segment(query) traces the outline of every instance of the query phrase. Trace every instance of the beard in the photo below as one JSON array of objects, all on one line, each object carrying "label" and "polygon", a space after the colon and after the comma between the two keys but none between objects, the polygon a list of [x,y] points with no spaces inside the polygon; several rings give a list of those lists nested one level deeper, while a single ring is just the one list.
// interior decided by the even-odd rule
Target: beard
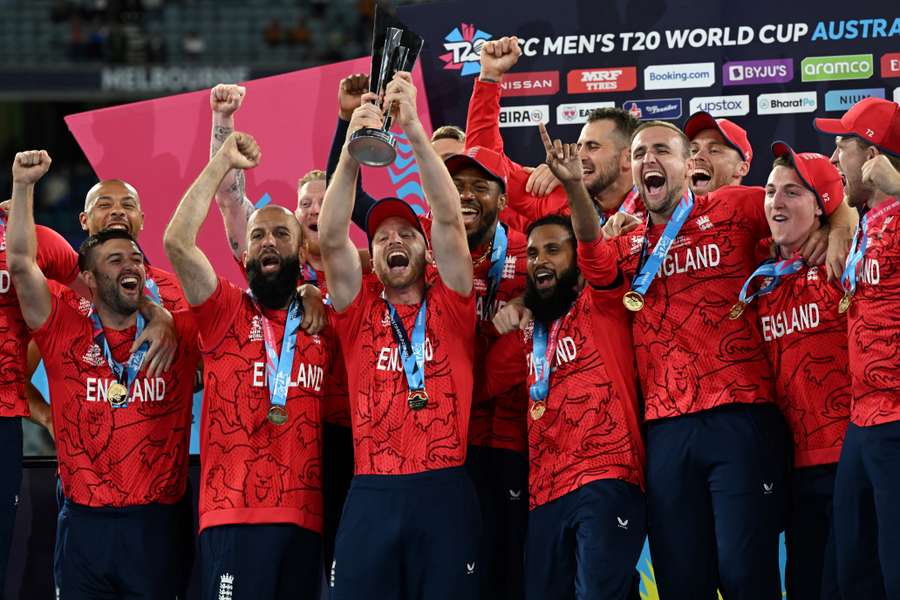
[{"label": "beard", "polygon": [[120,294],[117,280],[105,275],[95,272],[94,275],[98,285],[98,294],[103,303],[113,311],[124,316],[129,316],[138,310],[138,300],[133,301],[124,297]]},{"label": "beard", "polygon": [[590,184],[586,186],[589,193],[592,198],[597,196],[614,184],[618,177],[618,160],[614,160],[604,165],[595,173],[595,178]]},{"label": "beard", "polygon": [[579,293],[578,287],[580,275],[580,271],[577,266],[572,266],[558,276],[556,285],[550,295],[546,297],[541,296],[531,277],[528,278],[524,301],[526,307],[531,310],[535,319],[545,324],[549,324],[567,313],[577,298]]},{"label": "beard", "polygon": [[296,291],[300,274],[300,266],[299,257],[295,255],[286,258],[281,256],[281,265],[277,272],[266,274],[262,273],[260,260],[256,258],[247,261],[246,268],[248,282],[253,295],[262,306],[271,309],[283,309]]}]

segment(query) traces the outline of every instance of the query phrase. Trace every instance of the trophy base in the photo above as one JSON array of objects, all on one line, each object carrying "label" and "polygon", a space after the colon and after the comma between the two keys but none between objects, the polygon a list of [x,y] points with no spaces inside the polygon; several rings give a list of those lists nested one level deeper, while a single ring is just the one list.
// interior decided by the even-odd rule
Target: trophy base
[{"label": "trophy base", "polygon": [[394,162],[396,155],[395,145],[396,141],[393,135],[381,129],[367,128],[362,128],[352,135],[348,144],[348,151],[359,163],[372,167],[384,167]]}]

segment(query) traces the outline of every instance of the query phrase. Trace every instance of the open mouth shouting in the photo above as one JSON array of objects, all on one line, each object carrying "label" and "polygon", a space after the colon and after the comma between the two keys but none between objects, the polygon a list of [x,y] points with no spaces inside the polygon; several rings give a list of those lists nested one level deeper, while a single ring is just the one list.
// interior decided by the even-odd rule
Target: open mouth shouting
[{"label": "open mouth shouting", "polygon": [[537,267],[534,272],[534,279],[535,287],[540,291],[550,290],[556,285],[557,279],[555,271],[549,267]]},{"label": "open mouth shouting", "polygon": [[281,266],[282,260],[280,255],[274,251],[270,251],[262,254],[259,260],[261,272],[267,274],[278,272]]},{"label": "open mouth shouting", "polygon": [[667,181],[664,172],[656,167],[652,167],[645,170],[642,175],[642,182],[646,196],[646,198],[651,205],[659,206],[665,200],[667,192]]},{"label": "open mouth shouting", "polygon": [[691,171],[690,175],[692,188],[696,194],[701,195],[708,192],[712,178],[711,170],[705,167],[697,167]]},{"label": "open mouth shouting", "polygon": [[386,255],[386,262],[388,269],[391,274],[398,274],[408,267],[410,263],[409,257],[405,250],[397,248],[398,249],[389,250]]},{"label": "open mouth shouting", "polygon": [[118,282],[119,287],[123,295],[129,297],[139,297],[142,292],[142,282],[140,276],[128,273],[130,274],[124,274],[119,277]]},{"label": "open mouth shouting", "polygon": [[130,232],[130,225],[128,221],[123,219],[111,219],[105,224],[104,229],[115,230]]},{"label": "open mouth shouting", "polygon": [[466,203],[461,206],[461,210],[464,224],[467,227],[477,222],[481,215],[481,208],[479,204],[475,203]]}]

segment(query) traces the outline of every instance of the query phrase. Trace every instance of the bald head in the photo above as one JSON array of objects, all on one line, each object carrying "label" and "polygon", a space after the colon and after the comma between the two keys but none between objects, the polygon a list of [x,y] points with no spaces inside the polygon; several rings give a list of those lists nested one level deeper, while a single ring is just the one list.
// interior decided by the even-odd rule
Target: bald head
[{"label": "bald head", "polygon": [[248,259],[259,253],[261,247],[274,243],[279,246],[279,250],[285,254],[298,252],[303,247],[304,239],[303,230],[294,213],[283,206],[271,204],[254,211],[250,214],[247,225],[247,237]]},{"label": "bald head", "polygon": [[82,228],[90,235],[94,235],[105,229],[118,229],[128,232],[134,239],[138,238],[140,232],[143,228],[143,215],[137,190],[127,182],[117,179],[107,179],[99,182],[90,189],[86,195],[84,210],[79,217]]},{"label": "bald head", "polygon": [[91,206],[98,198],[109,194],[128,195],[134,199],[139,209],[140,205],[139,196],[137,190],[129,183],[119,179],[107,179],[99,182],[92,187],[87,193],[85,199],[84,211],[89,212]]}]

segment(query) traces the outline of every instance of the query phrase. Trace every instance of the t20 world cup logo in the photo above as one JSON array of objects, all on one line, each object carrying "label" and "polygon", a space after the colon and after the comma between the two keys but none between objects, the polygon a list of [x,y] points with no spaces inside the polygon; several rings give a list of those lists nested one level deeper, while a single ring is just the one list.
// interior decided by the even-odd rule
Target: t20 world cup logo
[{"label": "t20 world cup logo", "polygon": [[459,27],[453,29],[444,39],[444,47],[448,52],[439,56],[444,62],[444,69],[460,71],[461,77],[480,73],[480,52],[483,44],[491,39],[492,35],[476,28],[474,25],[462,23]]}]

